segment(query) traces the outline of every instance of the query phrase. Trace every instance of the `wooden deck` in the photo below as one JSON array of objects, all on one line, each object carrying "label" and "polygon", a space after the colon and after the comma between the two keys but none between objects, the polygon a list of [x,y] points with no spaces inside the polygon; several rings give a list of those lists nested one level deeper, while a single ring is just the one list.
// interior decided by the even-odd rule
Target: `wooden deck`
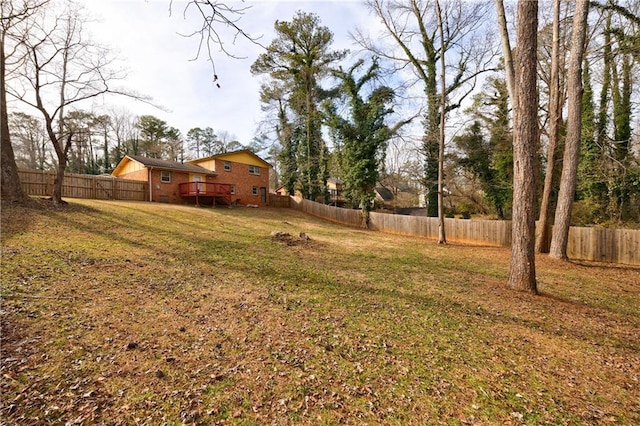
[{"label": "wooden deck", "polygon": [[201,200],[207,199],[212,201],[215,206],[216,201],[220,201],[224,204],[232,204],[232,185],[230,184],[215,183],[209,182],[198,182],[194,181],[192,182],[181,183],[179,186],[180,190],[180,196],[187,198],[194,197],[196,204],[199,204]]}]

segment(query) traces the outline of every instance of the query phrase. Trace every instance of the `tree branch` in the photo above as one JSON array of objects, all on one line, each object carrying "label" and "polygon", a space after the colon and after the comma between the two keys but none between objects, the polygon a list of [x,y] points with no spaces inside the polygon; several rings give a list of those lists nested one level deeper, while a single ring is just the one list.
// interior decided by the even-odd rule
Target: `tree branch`
[{"label": "tree branch", "polygon": [[[259,42],[260,37],[256,37],[252,36],[239,27],[238,22],[243,14],[252,6],[238,7],[229,6],[225,3],[214,0],[191,0],[185,6],[182,14],[185,19],[188,12],[193,6],[197,9],[198,15],[202,17],[202,24],[200,28],[188,34],[177,33],[181,36],[188,38],[199,37],[198,45],[195,57],[190,60],[194,61],[199,59],[205,48],[208,59],[211,63],[213,75],[213,80],[219,88],[218,78],[212,48],[217,45],[219,50],[227,56],[236,59],[243,59],[243,57],[237,56],[229,51],[225,46],[225,42],[219,32],[218,24],[223,28],[230,28],[234,33],[232,42],[234,45],[238,38],[243,38],[261,47],[266,50],[266,47]],[[169,13],[172,14],[173,4],[173,0],[170,0]]]}]

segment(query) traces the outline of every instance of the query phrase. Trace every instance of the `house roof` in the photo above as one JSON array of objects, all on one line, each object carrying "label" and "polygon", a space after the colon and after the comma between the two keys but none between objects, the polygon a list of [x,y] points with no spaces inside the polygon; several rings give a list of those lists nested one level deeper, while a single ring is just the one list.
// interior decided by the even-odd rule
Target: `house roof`
[{"label": "house roof", "polygon": [[174,161],[147,157],[136,155],[126,155],[114,170],[113,174],[116,174],[118,169],[124,166],[127,161],[134,161],[139,163],[148,168],[152,168],[171,171],[178,171],[188,173],[195,173],[212,175],[216,175],[216,173],[194,164],[188,163],[182,163]]},{"label": "house roof", "polygon": [[386,188],[381,186],[377,186],[375,189],[376,193],[381,197],[383,201],[390,201],[394,198],[393,194],[390,190]]},{"label": "house roof", "polygon": [[222,159],[234,156],[238,154],[247,154],[251,156],[260,162],[264,164],[265,167],[274,167],[266,161],[250,150],[246,149],[240,149],[242,150],[233,151],[219,154],[190,161],[190,163],[197,163],[213,159]]}]

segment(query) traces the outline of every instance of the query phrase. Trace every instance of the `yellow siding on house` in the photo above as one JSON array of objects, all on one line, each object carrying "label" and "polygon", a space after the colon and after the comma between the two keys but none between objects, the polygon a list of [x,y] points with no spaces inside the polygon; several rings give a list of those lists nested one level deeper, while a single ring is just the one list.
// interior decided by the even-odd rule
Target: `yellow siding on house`
[{"label": "yellow siding on house", "polygon": [[208,170],[216,172],[215,163],[215,159],[211,158],[206,158],[208,159],[196,160],[190,161],[190,163],[198,165]]},{"label": "yellow siding on house", "polygon": [[122,166],[122,167],[117,170],[119,176],[124,175],[135,172],[145,169],[144,165],[136,161],[127,160]]},{"label": "yellow siding on house", "polygon": [[233,153],[219,155],[216,157],[220,160],[234,162],[242,164],[252,165],[260,167],[268,167],[268,165],[264,162],[247,152],[237,152]]},{"label": "yellow siding on house", "polygon": [[271,168],[270,164],[251,152],[246,150],[220,154],[210,157],[188,161],[189,163],[197,165],[211,171],[216,172],[216,160],[221,165],[225,161],[233,163],[256,166],[262,168]]}]

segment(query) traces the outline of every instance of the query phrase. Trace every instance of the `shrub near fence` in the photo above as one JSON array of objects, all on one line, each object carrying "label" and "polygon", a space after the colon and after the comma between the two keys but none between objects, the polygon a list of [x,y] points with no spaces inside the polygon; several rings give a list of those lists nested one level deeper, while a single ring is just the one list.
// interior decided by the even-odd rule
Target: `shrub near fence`
[{"label": "shrub near fence", "polygon": [[[74,198],[118,200],[146,201],[148,195],[147,182],[121,179],[109,176],[99,176],[65,173],[62,191],[62,197]],[[29,195],[36,196],[51,196],[53,191],[53,185],[56,173],[28,170],[18,170],[23,190]]]},{"label": "shrub near fence", "polygon": [[[640,265],[640,230],[599,228],[571,227],[569,233],[567,252],[569,258],[573,260],[583,260],[634,265]],[[445,218],[445,232],[448,241],[469,244],[510,247],[511,243],[511,235],[512,229],[510,221],[473,220]],[[424,237],[432,239],[438,239],[438,218],[428,217],[399,215],[371,212],[370,229],[390,233]],[[360,227],[362,222],[361,211],[339,208],[297,198],[291,198],[291,206],[308,214],[349,226]]]}]

